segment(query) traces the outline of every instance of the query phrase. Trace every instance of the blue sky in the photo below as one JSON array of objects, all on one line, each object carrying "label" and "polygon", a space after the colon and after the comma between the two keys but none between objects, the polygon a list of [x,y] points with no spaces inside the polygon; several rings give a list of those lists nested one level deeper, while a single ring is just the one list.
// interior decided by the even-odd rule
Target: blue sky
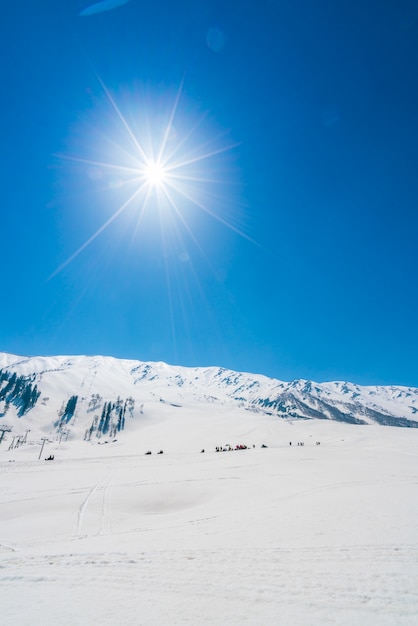
[{"label": "blue sky", "polygon": [[[1,23],[1,176],[2,305],[0,309],[0,350],[20,354],[101,354],[195,366],[218,365],[283,379],[349,380],[363,384],[397,384],[418,386],[417,276],[418,140],[418,3],[311,0],[273,1],[154,0],[151,4],[133,0],[109,11],[85,12],[93,2],[24,0],[4,7]],[[142,194],[115,215],[135,189],[124,169],[138,154],[138,142],[147,155],[158,150],[169,125],[166,148],[182,166],[168,199],[159,188],[148,188],[147,202]]]}]

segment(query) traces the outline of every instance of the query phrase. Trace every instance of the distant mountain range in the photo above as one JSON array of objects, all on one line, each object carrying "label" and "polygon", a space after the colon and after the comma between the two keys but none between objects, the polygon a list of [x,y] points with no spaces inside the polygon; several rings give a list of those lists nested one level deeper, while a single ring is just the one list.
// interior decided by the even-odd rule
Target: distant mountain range
[{"label": "distant mountain range", "polygon": [[180,408],[214,405],[220,410],[233,407],[282,419],[324,419],[356,424],[375,424],[403,427],[418,427],[418,389],[394,386],[361,386],[347,382],[334,382],[320,383],[301,379],[285,382],[255,374],[241,373],[218,367],[197,368],[173,366],[160,362],[144,362],[97,356],[22,357],[0,352],[0,428],[8,426],[14,431],[18,426],[38,432],[71,432],[76,438],[111,437],[128,427],[128,418],[153,415],[164,406]]}]

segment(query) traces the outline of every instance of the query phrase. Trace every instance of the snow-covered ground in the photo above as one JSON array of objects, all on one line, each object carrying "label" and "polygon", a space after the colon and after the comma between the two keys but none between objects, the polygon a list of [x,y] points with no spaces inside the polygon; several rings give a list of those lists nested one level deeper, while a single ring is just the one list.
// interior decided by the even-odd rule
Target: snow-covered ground
[{"label": "snow-covered ground", "polygon": [[[152,420],[137,432],[115,442],[56,441],[46,445],[39,461],[39,442],[8,451],[8,440],[0,445],[0,623],[17,626],[47,624],[70,625],[256,625],[417,625],[418,617],[418,430],[376,426],[357,426],[322,420],[287,421],[232,408],[209,418],[210,408],[187,412],[173,407],[170,419]],[[247,444],[250,449],[215,453],[216,444]],[[54,453],[52,463],[43,459]]]}]

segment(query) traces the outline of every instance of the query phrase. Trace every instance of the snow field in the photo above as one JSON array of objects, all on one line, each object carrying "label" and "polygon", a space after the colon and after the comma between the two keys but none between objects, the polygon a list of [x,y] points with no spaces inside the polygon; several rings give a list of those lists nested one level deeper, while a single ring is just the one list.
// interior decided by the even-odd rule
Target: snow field
[{"label": "snow field", "polygon": [[[47,445],[44,456],[55,454],[55,462],[37,461],[39,447],[30,445],[11,451],[0,447],[0,586],[2,623],[17,626],[33,626],[46,621],[65,626],[92,625],[195,625],[205,624],[296,625],[415,625],[418,621],[418,471],[417,467],[418,435],[417,430],[372,426],[353,426],[331,422],[262,420],[245,412],[215,416],[209,426],[203,413],[192,423],[192,414],[172,408],[172,418],[149,424],[134,435],[103,446],[79,441]],[[215,453],[215,444],[255,443],[254,449]],[[153,455],[143,454],[150,447]],[[162,447],[164,455],[155,454]]]}]

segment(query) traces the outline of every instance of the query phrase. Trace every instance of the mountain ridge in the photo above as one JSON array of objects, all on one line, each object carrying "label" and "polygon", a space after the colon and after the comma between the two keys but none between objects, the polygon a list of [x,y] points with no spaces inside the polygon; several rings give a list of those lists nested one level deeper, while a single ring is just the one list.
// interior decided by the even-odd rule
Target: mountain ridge
[{"label": "mountain ridge", "polygon": [[40,432],[71,433],[72,437],[90,440],[91,437],[114,436],[128,428],[127,417],[138,420],[155,419],[173,409],[210,406],[218,411],[234,409],[248,411],[275,419],[321,419],[357,424],[374,424],[418,428],[418,388],[398,386],[362,386],[345,381],[319,383],[301,378],[286,382],[259,374],[238,372],[221,367],[195,367],[175,366],[162,362],[145,362],[98,355],[94,356],[39,356],[31,357],[0,353],[0,428],[7,423],[11,430],[22,427]]}]

